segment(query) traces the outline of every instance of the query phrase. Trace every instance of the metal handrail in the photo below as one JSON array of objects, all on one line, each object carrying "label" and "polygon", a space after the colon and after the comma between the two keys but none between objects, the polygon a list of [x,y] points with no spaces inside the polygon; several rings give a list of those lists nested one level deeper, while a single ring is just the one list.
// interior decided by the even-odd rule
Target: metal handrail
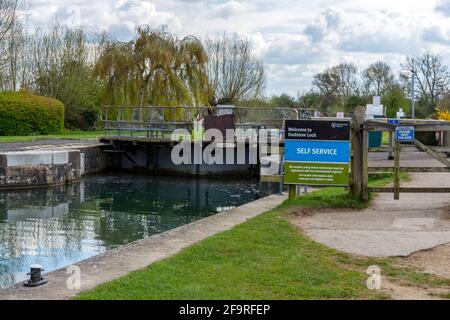
[{"label": "metal handrail", "polygon": [[[105,134],[107,135],[112,131],[117,132],[118,136],[129,135],[133,136],[133,132],[139,132],[146,131],[148,136],[158,135],[158,131],[162,131],[166,132],[181,128],[188,129],[192,128],[195,120],[195,111],[199,114],[211,114],[211,109],[207,107],[177,106],[104,106],[101,118],[105,125]],[[246,127],[248,126],[255,127],[275,128],[282,129],[282,121],[278,125],[278,121],[299,119],[300,112],[309,112],[310,110],[299,110],[292,108],[242,107],[228,107],[224,106],[219,108],[214,109],[216,116],[218,111],[222,113],[229,110],[237,116],[236,127]],[[166,111],[168,110],[173,111],[169,118],[181,118],[181,121],[169,119],[166,120],[167,116]],[[146,113],[150,110],[156,113]],[[113,115],[115,119],[108,119]],[[264,112],[270,111],[269,115]],[[160,120],[152,118],[163,118]],[[258,116],[263,117],[258,119]]]}]

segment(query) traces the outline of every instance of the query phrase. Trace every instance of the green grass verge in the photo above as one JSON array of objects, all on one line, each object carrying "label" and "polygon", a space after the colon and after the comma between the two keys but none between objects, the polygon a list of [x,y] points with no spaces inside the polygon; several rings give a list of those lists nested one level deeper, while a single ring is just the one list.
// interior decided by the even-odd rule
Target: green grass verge
[{"label": "green grass verge", "polygon": [[382,134],[382,145],[388,145],[390,144],[389,137],[389,132],[385,131],[383,131]]},{"label": "green grass verge", "polygon": [[105,135],[105,131],[65,131],[59,134],[46,135],[28,136],[0,136],[0,143],[5,142],[29,142],[41,140],[63,139],[74,140],[94,140],[100,137]]},{"label": "green grass verge", "polygon": [[[285,204],[296,206],[300,206],[304,208],[320,209],[329,208],[348,208],[361,209],[366,207],[368,203],[357,200],[350,197],[348,191],[344,188],[325,188],[316,192],[310,193],[292,200],[288,200]],[[393,182],[393,174],[389,173],[380,173],[378,174],[371,174],[369,177],[369,187],[382,187],[392,182]],[[409,181],[408,173],[401,173],[400,176],[401,181]]]},{"label": "green grass verge", "polygon": [[340,254],[333,250],[309,240],[303,236],[282,215],[289,206],[283,208],[271,211],[250,220],[232,229],[202,241],[172,257],[156,263],[141,271],[135,272],[117,280],[100,286],[94,290],[82,293],[77,299],[295,299],[331,299],[378,298],[374,293],[368,291],[365,285],[366,275],[358,271],[343,267],[336,259]]},{"label": "green grass verge", "polygon": [[[344,207],[361,208],[366,204],[352,200],[342,188],[325,188],[291,201],[287,201],[278,208],[250,220],[230,230],[204,240],[167,259],[157,262],[146,268],[100,286],[93,290],[81,293],[77,298],[90,300],[129,299],[368,299],[383,299],[389,297],[381,293],[368,290],[366,286],[367,275],[365,272],[368,266],[378,265],[383,269],[383,274],[398,280],[407,285],[427,284],[441,287],[449,284],[447,280],[405,268],[395,267],[395,259],[368,259],[356,257],[328,248],[311,240],[289,223],[287,216],[300,207],[315,208],[340,208]],[[392,174],[372,176],[371,185],[380,185],[392,182]]]}]

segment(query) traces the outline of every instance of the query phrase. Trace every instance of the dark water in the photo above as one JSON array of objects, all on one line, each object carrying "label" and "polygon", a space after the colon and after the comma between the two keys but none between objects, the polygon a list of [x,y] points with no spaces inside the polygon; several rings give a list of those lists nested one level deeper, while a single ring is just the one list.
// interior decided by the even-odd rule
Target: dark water
[{"label": "dark water", "polygon": [[5,287],[26,279],[29,264],[42,264],[47,272],[58,269],[104,252],[109,249],[135,241],[179,226],[251,201],[258,197],[257,184],[247,180],[237,181],[197,180],[173,178],[107,175],[87,178],[79,184],[66,187],[26,191],[0,192],[0,287]]}]

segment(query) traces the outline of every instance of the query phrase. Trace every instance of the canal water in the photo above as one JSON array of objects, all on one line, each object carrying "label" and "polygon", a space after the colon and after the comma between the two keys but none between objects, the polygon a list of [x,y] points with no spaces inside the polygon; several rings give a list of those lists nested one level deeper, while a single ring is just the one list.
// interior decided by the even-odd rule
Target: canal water
[{"label": "canal water", "polygon": [[102,175],[86,178],[78,184],[57,188],[22,191],[0,192],[0,287],[8,287],[27,278],[28,266],[35,263],[43,265],[47,273],[102,253],[110,249],[177,227],[258,199],[257,183],[246,180],[205,180],[158,177],[158,178],[127,175]]}]

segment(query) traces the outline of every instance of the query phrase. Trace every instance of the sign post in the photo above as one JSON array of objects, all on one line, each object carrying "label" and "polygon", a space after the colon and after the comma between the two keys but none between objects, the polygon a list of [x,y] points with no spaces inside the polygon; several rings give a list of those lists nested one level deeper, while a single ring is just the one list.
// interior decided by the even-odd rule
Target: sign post
[{"label": "sign post", "polygon": [[287,120],[285,124],[284,184],[289,185],[322,186],[349,186],[350,151],[350,121],[343,121]]}]

